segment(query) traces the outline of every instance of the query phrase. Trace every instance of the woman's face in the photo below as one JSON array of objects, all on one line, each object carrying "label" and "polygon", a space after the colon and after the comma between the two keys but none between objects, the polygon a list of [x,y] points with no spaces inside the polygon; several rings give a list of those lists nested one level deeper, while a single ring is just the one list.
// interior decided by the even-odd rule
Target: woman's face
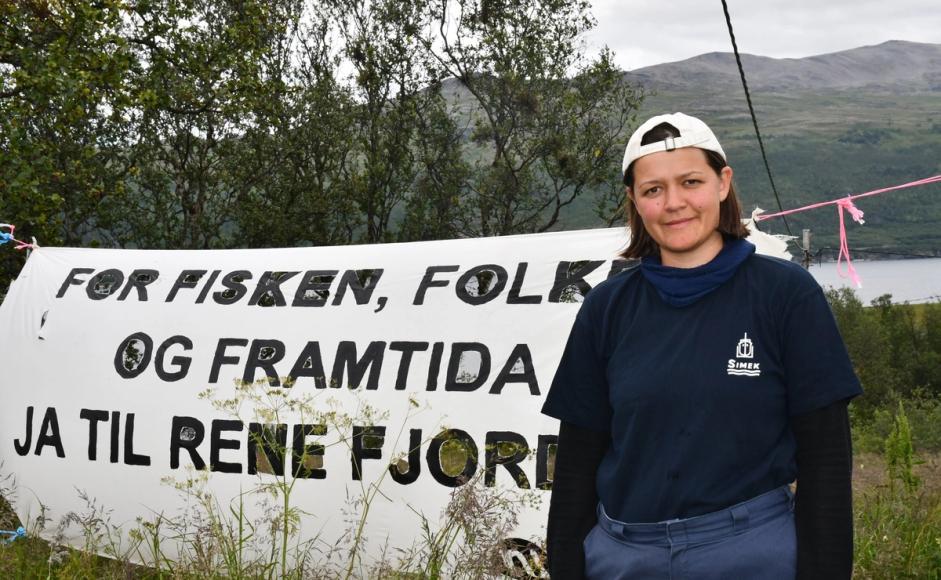
[{"label": "woman's face", "polygon": [[718,254],[723,244],[718,228],[721,202],[727,197],[732,177],[731,167],[725,167],[717,174],[708,164],[705,152],[697,148],[688,147],[646,155],[634,161],[634,184],[628,191],[647,232],[659,244],[663,266],[689,268],[705,264]]}]

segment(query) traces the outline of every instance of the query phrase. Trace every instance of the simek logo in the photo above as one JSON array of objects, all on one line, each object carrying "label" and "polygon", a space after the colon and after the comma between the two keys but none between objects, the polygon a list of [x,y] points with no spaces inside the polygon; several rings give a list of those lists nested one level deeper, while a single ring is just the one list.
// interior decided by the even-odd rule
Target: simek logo
[{"label": "simek logo", "polygon": [[748,338],[747,331],[738,342],[735,351],[735,359],[728,359],[727,372],[728,375],[746,376],[760,376],[760,363],[753,361],[754,355],[754,346],[752,340]]}]

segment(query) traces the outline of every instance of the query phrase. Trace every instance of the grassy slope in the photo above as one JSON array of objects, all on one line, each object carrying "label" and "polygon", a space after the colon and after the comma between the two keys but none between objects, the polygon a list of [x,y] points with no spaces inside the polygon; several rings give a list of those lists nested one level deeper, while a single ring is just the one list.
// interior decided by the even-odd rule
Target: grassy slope
[{"label": "grassy slope", "polygon": [[[847,91],[818,94],[753,94],[753,100],[778,192],[785,209],[897,184],[941,173],[941,94],[900,95]],[[642,119],[657,113],[681,110],[708,119],[723,143],[736,174],[736,181],[747,213],[757,206],[771,212],[777,208],[767,177],[741,87],[735,85],[724,92],[699,95],[664,93],[649,96],[637,118]],[[866,215],[866,226],[849,225],[847,229],[852,248],[878,248],[919,252],[941,252],[941,185],[936,184],[877,196],[857,202]],[[835,207],[787,217],[793,233],[809,226],[814,232],[816,246],[837,247],[837,215]],[[601,221],[594,215],[594,202],[587,195],[565,216],[562,228],[598,227]],[[767,231],[785,233],[781,220],[767,221]]]}]

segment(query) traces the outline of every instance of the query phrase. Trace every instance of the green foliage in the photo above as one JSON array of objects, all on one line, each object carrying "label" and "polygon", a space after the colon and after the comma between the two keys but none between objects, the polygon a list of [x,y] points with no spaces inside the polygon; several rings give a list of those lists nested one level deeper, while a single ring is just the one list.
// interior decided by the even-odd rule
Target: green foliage
[{"label": "green foliage", "polygon": [[941,578],[941,489],[933,476],[925,483],[915,472],[915,466],[922,463],[916,458],[911,430],[904,405],[900,401],[892,420],[892,428],[884,443],[887,485],[868,490],[856,499],[855,550],[855,576],[865,578]]},{"label": "green foliage", "polygon": [[473,220],[468,190],[465,184],[469,182],[471,169],[462,152],[462,133],[455,118],[442,107],[432,107],[426,115],[418,117],[417,131],[421,136],[415,153],[425,170],[415,178],[414,195],[409,196],[405,202],[405,212],[398,234],[399,241],[444,239],[460,237]]},{"label": "green foliage", "polygon": [[624,133],[642,99],[642,91],[626,83],[608,51],[603,51],[594,61],[586,58],[579,46],[581,36],[594,25],[585,0],[526,1],[511,3],[496,3],[483,0],[460,0],[432,5],[432,19],[439,36],[430,39],[429,47],[446,75],[456,79],[467,96],[469,136],[466,158],[473,159],[468,186],[473,193],[474,221],[466,234],[483,236],[548,230],[558,223],[562,211],[584,194],[608,189],[601,186],[618,181],[618,161]]},{"label": "green foliage", "polygon": [[892,430],[885,441],[885,458],[888,478],[891,484],[901,483],[906,491],[911,492],[916,490],[920,482],[918,478],[913,471],[913,467],[916,461],[912,439],[912,433],[903,405],[900,401],[895,415]]},{"label": "green foliage", "polygon": [[935,453],[941,450],[941,400],[917,394],[911,398],[899,399],[894,403],[890,403],[886,406],[873,409],[871,415],[865,417],[860,415],[856,403],[851,407],[853,427],[854,449],[858,452],[884,453],[885,449],[885,442],[892,432],[895,425],[895,408],[900,404],[904,404],[905,412],[910,429],[915,452],[928,452]]},{"label": "green foliage", "polygon": [[[642,95],[623,83],[607,49],[594,59],[585,55],[578,38],[593,25],[586,2],[571,0],[501,4],[463,0],[454,3],[334,0],[153,0],[132,3],[84,0],[65,3],[38,1],[0,4],[0,213],[26,239],[35,235],[41,243],[154,248],[211,248],[341,244],[543,231],[557,223],[564,207],[615,177],[619,142]],[[21,254],[3,251],[0,279],[8,280],[22,263]]]},{"label": "green foliage", "polygon": [[828,289],[826,294],[857,374],[863,386],[864,394],[854,402],[855,410],[867,418],[875,407],[885,405],[895,393],[903,389],[893,368],[897,362],[891,356],[891,338],[869,309],[865,308],[850,288]]},{"label": "green foliage", "polygon": [[[350,138],[349,150],[334,186],[353,204],[361,229],[359,240],[372,243],[402,239],[428,239],[429,234],[439,237],[455,237],[463,224],[457,220],[466,197],[464,161],[461,152],[460,132],[441,93],[441,72],[426,49],[431,25],[428,2],[400,2],[396,0],[382,0],[366,3],[347,0],[328,0],[329,17],[342,41],[337,48],[352,70],[345,81],[355,105],[348,127]],[[406,225],[401,223],[402,207],[411,216]],[[427,216],[431,223],[426,226],[418,220]],[[432,206],[437,215],[426,215]]]},{"label": "green foliage", "polygon": [[877,145],[891,134],[890,130],[882,129],[869,129],[856,127],[846,132],[843,136],[837,140],[841,143],[847,143],[869,145]]},{"label": "green foliage", "polygon": [[913,399],[941,399],[941,342],[938,338],[938,322],[941,318],[941,303],[919,305],[893,304],[889,295],[880,297],[872,302],[872,307],[864,307],[850,288],[828,289],[826,294],[857,374],[863,386],[864,394],[854,402],[854,411],[863,422],[871,421],[876,408],[894,406],[898,397]]},{"label": "green foliage", "polygon": [[[110,200],[99,208],[102,229],[119,246],[173,248],[206,248],[330,244],[348,240],[351,208],[337,188],[341,165],[348,154],[351,99],[335,77],[338,61],[323,41],[325,18],[318,13],[305,20],[303,3],[290,0],[236,3],[195,0],[164,0],[137,4],[127,12],[123,33],[133,46],[136,65],[128,82],[133,86],[135,107],[129,119],[132,129],[126,147],[133,162],[127,181],[128,195]],[[299,65],[295,60],[300,53],[306,57]]]},{"label": "green foliage", "polygon": [[[123,2],[109,1],[55,3],[40,1],[0,3],[0,216],[17,226],[20,239],[29,240],[32,235],[47,244],[76,244],[95,241],[96,209],[103,200],[124,195],[128,163],[124,146],[129,128],[125,116],[134,99],[126,80],[135,60],[127,38],[122,34]],[[5,283],[22,263],[23,254],[10,252],[7,245],[0,254],[0,270]]]}]

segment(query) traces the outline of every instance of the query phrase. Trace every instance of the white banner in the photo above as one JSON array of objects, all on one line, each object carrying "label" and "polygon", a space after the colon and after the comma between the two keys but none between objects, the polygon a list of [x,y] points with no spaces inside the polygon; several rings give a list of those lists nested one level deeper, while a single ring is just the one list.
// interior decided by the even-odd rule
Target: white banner
[{"label": "white banner", "polygon": [[[211,497],[223,517],[241,511],[248,521],[279,521],[284,495],[253,493],[268,486],[290,487],[289,504],[301,510],[293,546],[306,545],[320,565],[346,571],[350,548],[358,553],[353,576],[368,576],[369,567],[384,559],[392,566],[428,541],[422,518],[432,533],[454,522],[444,510],[468,484],[487,497],[515,502],[516,522],[492,529],[518,539],[512,546],[525,552],[544,537],[557,423],[539,413],[583,293],[624,266],[614,258],[627,242],[623,228],[420,243],[266,250],[164,251],[43,248],[34,251],[0,308],[2,386],[0,390],[0,475],[16,475],[15,510],[33,528],[42,503],[49,522],[42,535],[84,547],[80,518],[61,518],[104,507],[111,530],[130,559],[152,563],[154,555],[134,546],[132,530],[163,517],[165,531],[185,521],[198,524],[201,498]],[[756,232],[752,237],[760,252],[786,256],[784,242]],[[172,558],[188,548],[168,542],[162,548]],[[264,550],[262,533],[251,539]]]}]

